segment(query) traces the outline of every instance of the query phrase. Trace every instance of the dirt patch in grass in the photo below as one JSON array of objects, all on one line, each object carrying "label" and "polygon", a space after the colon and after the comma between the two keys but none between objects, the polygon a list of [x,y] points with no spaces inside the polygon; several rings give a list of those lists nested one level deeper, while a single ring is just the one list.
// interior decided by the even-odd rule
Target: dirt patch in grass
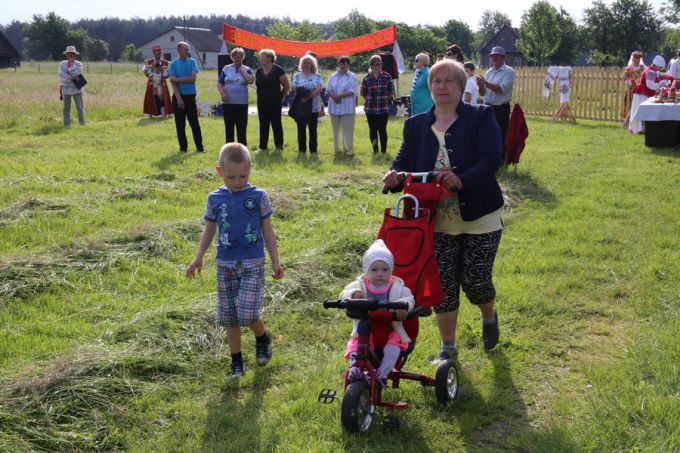
[{"label": "dirt patch in grass", "polygon": [[37,215],[47,215],[52,214],[63,215],[67,215],[69,206],[67,202],[57,199],[51,200],[31,197],[15,203],[0,212],[0,220],[14,220],[26,217],[31,217]]},{"label": "dirt patch in grass", "polygon": [[39,293],[55,288],[65,287],[74,288],[72,281],[83,277],[83,272],[95,271],[104,272],[121,259],[128,260],[140,256],[152,259],[168,259],[178,250],[178,240],[197,242],[202,229],[198,222],[182,222],[163,225],[148,225],[107,240],[90,240],[83,244],[58,249],[15,260],[7,260],[0,264],[0,305],[10,298],[28,299]]}]

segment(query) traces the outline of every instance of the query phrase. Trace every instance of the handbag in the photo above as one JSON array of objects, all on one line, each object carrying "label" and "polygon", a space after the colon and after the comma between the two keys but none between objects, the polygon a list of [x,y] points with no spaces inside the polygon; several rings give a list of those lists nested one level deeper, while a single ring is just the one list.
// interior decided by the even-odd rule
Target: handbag
[{"label": "handbag", "polygon": [[77,87],[75,88],[81,89],[88,83],[84,76],[81,74],[80,74],[74,79],[72,79],[74,84]]}]

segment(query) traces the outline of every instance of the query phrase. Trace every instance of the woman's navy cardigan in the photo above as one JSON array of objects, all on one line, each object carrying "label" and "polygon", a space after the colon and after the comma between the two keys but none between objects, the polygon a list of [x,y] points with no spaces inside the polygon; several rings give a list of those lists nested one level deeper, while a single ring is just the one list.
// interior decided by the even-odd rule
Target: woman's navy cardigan
[{"label": "woman's navy cardigan", "polygon": [[[463,182],[464,188],[458,191],[461,215],[464,221],[471,221],[477,219],[502,207],[504,203],[503,196],[495,175],[502,162],[503,151],[500,130],[492,108],[484,105],[474,106],[460,102],[457,108],[458,118],[445,133],[446,147],[453,171]],[[429,111],[406,120],[403,132],[403,142],[397,156],[390,167],[396,171],[417,172],[428,172],[433,170],[439,151],[439,142],[431,128],[435,121],[434,107]]]}]

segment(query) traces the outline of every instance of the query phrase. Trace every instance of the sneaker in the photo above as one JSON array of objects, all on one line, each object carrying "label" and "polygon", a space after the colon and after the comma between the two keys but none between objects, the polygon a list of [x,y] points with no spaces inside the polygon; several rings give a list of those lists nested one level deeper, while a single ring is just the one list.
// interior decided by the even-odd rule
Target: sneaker
[{"label": "sneaker", "polygon": [[498,344],[499,338],[499,329],[498,322],[497,313],[494,313],[494,323],[483,323],[483,336],[482,334],[485,349],[489,350],[494,348]]},{"label": "sneaker", "polygon": [[257,148],[254,150],[254,154],[255,152],[256,154],[264,152],[267,149],[261,148]]},{"label": "sneaker", "polygon": [[243,376],[245,371],[245,367],[243,363],[241,363],[235,362],[237,363],[232,362],[231,367],[231,372],[229,378],[232,379],[237,379]]},{"label": "sneaker", "polygon": [[457,349],[454,345],[453,350],[454,351],[449,351],[442,349],[440,351],[430,363],[434,365],[437,365],[442,362],[448,360],[453,359],[456,355],[457,357]]},{"label": "sneaker", "polygon": [[267,364],[270,360],[272,356],[272,341],[270,333],[267,331],[265,334],[265,340],[260,342],[256,338],[255,350],[256,348],[256,358],[258,366],[263,366]]},{"label": "sneaker", "polygon": [[180,149],[180,154],[184,154],[188,152],[187,151],[186,149]]},{"label": "sneaker", "polygon": [[205,149],[201,148],[202,149],[197,149],[197,152],[200,153],[204,153],[206,152]]},{"label": "sneaker", "polygon": [[283,148],[279,147],[278,147],[275,149],[275,153],[281,154],[283,152]]},{"label": "sneaker", "polygon": [[364,379],[364,375],[363,371],[359,368],[355,366],[351,366],[346,375],[346,379],[351,382],[356,381],[363,379]]}]

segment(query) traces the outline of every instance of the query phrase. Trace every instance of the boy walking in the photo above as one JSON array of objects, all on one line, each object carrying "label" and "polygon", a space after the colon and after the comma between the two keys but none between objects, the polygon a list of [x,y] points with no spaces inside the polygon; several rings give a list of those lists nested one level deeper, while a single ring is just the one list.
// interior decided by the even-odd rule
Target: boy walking
[{"label": "boy walking", "polygon": [[194,261],[187,267],[186,276],[191,279],[201,270],[204,255],[218,232],[217,259],[217,272],[218,292],[217,315],[218,324],[225,327],[232,359],[230,378],[239,378],[244,374],[245,368],[241,351],[241,327],[249,327],[256,336],[256,359],[259,366],[267,365],[272,355],[272,338],[260,316],[260,309],[263,301],[265,284],[265,265],[264,246],[268,251],[274,273],[272,278],[279,279],[284,275],[279,261],[277,241],[271,222],[272,209],[266,192],[248,183],[251,167],[251,159],[248,149],[240,143],[227,143],[221,149],[216,170],[224,182],[224,186],[209,194],[204,217],[205,225]]}]

